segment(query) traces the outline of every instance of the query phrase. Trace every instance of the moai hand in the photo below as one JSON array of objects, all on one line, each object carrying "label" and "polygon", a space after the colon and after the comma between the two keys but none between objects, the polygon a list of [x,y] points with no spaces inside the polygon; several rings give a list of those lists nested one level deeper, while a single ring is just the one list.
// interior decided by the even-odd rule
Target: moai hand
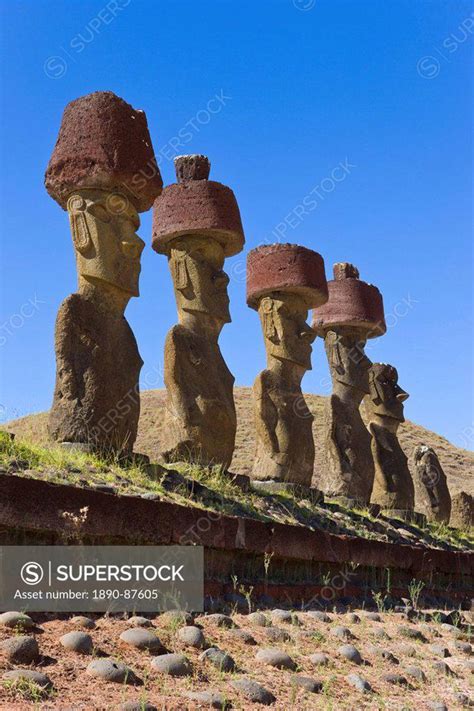
[{"label": "moai hand", "polygon": [[277,244],[254,249],[248,254],[247,286],[247,304],[258,311],[261,321],[267,356],[267,368],[260,373],[254,384],[254,407],[257,444],[252,474],[254,480],[284,482],[310,486],[314,467],[314,444],[312,430],[313,417],[308,408],[301,389],[301,381],[306,371],[311,369],[311,352],[315,334],[306,322],[309,309],[327,301],[327,286],[322,256],[313,251],[293,244]]},{"label": "moai hand", "polygon": [[313,327],[324,340],[332,381],[332,393],[326,405],[324,416],[326,468],[316,474],[316,484],[327,494],[351,504],[369,504],[374,478],[374,468],[371,450],[371,437],[362,419],[359,408],[364,396],[369,393],[369,369],[371,364],[364,351],[367,339],[381,335],[386,331],[382,297],[377,288],[360,280],[358,270],[353,265],[346,263],[334,264],[334,280],[328,282],[329,298],[326,304],[313,311]]},{"label": "moai hand", "polygon": [[427,517],[428,521],[433,521],[449,523],[451,511],[451,498],[447,483],[447,479],[435,452],[430,446],[420,445],[415,448],[413,455],[414,466],[415,508]]},{"label": "moai hand", "polygon": [[241,251],[245,242],[237,202],[230,188],[208,179],[210,164],[205,156],[179,156],[175,161],[178,183],[166,187],[154,207],[153,232],[153,249],[167,255],[175,292],[179,323],[168,332],[165,347],[165,381],[167,396],[162,457],[169,462],[183,460],[208,465],[217,464],[227,468],[231,462],[235,445],[236,417],[233,395],[234,379],[223,358],[217,340],[224,324],[230,322],[228,288],[229,278],[223,270],[225,258]]},{"label": "moai hand", "polygon": [[140,407],[139,392],[139,375],[142,364],[135,338],[123,314],[130,297],[139,295],[140,258],[144,243],[136,233],[140,223],[138,213],[150,208],[162,185],[144,115],[110,92],[97,92],[71,102],[65,109],[58,139],[46,173],[45,182],[48,193],[68,212],[78,272],[78,291],[65,299],[58,312],[55,339],[57,371],[55,392],[49,420],[49,432],[55,441],[80,445],[91,450],[131,453],[136,437]]},{"label": "moai hand", "polygon": [[403,403],[409,396],[398,384],[398,372],[393,366],[381,363],[373,363],[370,372],[370,397],[366,399],[366,409],[372,441],[371,445],[375,468],[375,477],[371,501],[385,510],[392,510],[401,515],[408,514],[414,510],[414,485],[408,466],[407,459],[398,441],[397,432],[400,423],[404,421]]}]

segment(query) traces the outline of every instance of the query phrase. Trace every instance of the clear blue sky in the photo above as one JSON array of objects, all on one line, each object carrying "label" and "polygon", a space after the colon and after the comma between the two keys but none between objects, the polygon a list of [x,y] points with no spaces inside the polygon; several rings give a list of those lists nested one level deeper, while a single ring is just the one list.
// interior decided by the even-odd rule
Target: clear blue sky
[{"label": "clear blue sky", "polygon": [[[68,101],[95,90],[111,90],[145,111],[165,184],[174,181],[173,154],[203,152],[212,160],[211,177],[233,187],[239,202],[247,240],[246,249],[278,239],[307,245],[324,255],[328,277],[336,260],[357,263],[363,278],[378,285],[384,295],[389,332],[370,346],[369,357],[394,364],[410,397],[406,404],[406,416],[466,447],[472,447],[472,152],[471,148],[473,4],[453,1],[385,0],[130,0],[100,1],[2,0],[1,145],[1,258],[0,348],[1,368],[0,414],[2,420],[50,407],[55,375],[53,333],[59,302],[75,289],[76,275],[67,216],[46,193],[42,180],[57,134],[63,109]],[[151,213],[143,215],[140,233],[148,245],[143,257],[140,296],[126,310],[144,360],[143,386],[162,387],[163,341],[176,313],[166,260],[151,250]],[[239,385],[250,385],[265,362],[258,317],[245,306],[244,254],[228,261],[233,322],[224,329],[220,344]],[[303,380],[306,391],[328,394],[328,372],[321,341],[314,344],[313,369]],[[312,191],[311,210],[295,210]]]}]

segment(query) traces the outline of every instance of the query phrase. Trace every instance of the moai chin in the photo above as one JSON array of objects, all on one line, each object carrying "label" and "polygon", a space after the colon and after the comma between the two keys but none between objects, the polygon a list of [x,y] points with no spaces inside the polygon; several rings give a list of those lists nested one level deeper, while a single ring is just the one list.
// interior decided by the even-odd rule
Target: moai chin
[{"label": "moai chin", "polygon": [[153,249],[167,256],[173,282],[179,321],[168,333],[165,345],[165,383],[167,391],[167,402],[161,455],[165,461],[190,461],[206,465],[230,466],[235,445],[236,415],[233,393],[234,378],[223,359],[218,343],[219,335],[224,325],[231,321],[227,288],[230,279],[223,270],[225,258],[240,252],[244,244],[244,235],[238,205],[231,189],[217,182],[208,180],[210,165],[205,155],[177,156],[175,165],[178,182],[167,187],[155,202],[153,220]]},{"label": "moai chin", "polygon": [[256,452],[251,476],[253,480],[282,482],[310,486],[313,474],[315,453],[312,429],[313,417],[308,408],[301,389],[301,381],[306,371],[311,369],[311,352],[315,334],[306,322],[308,310],[324,303],[328,297],[323,258],[319,254],[307,248],[292,244],[276,244],[257,248],[249,252],[247,264],[247,304],[259,312],[267,357],[267,368],[258,375],[253,388],[256,435]]},{"label": "moai chin", "polygon": [[375,468],[375,477],[371,501],[385,510],[404,516],[414,511],[414,485],[408,466],[408,461],[400,445],[397,434],[398,427],[404,420],[404,401],[410,396],[398,384],[398,372],[393,366],[382,363],[373,363],[370,370],[370,396],[366,400],[366,410],[369,430],[372,436],[371,446]]},{"label": "moai chin", "polygon": [[54,398],[49,419],[49,432],[54,440],[95,451],[113,451],[128,454],[132,452],[137,430],[140,407],[139,392],[139,375],[142,364],[134,335],[124,316],[126,306],[131,297],[139,295],[140,257],[145,244],[136,233],[140,223],[138,213],[149,209],[162,187],[144,112],[136,110],[111,92],[96,92],[71,102],[65,108],[57,142],[46,172],[45,183],[47,191],[69,215],[78,275],[78,290],[61,304],[56,321],[55,342],[57,372]]},{"label": "moai chin", "polygon": [[329,300],[313,311],[313,328],[324,340],[332,381],[332,393],[326,404],[324,417],[326,466],[324,471],[316,473],[316,485],[327,494],[350,504],[369,504],[374,478],[374,466],[371,451],[371,437],[362,419],[359,409],[363,398],[369,393],[369,370],[371,363],[364,350],[368,338],[380,336],[386,331],[382,295],[376,287],[359,279],[359,273],[356,267],[348,263],[336,263],[334,267],[334,279],[328,282]]},{"label": "moai chin", "polygon": [[429,521],[449,523],[451,511],[451,498],[447,483],[447,479],[435,451],[430,447],[424,444],[416,447],[413,454],[414,466],[414,474],[413,479],[415,490],[415,509],[425,515]]}]

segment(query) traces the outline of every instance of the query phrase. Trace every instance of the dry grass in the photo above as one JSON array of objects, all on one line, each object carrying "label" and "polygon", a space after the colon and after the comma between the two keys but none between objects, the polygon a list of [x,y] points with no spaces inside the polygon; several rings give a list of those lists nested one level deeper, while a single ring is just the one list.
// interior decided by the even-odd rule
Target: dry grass
[{"label": "dry grass", "polygon": [[[457,447],[444,438],[408,420],[399,430],[401,444],[412,466],[412,454],[415,446],[423,443],[433,447],[437,454],[448,479],[448,484],[452,495],[462,490],[474,494],[474,453]],[[141,393],[141,413],[138,436],[134,450],[147,454],[154,459],[159,455],[163,420],[162,413],[165,401],[165,390],[152,390]],[[254,431],[251,388],[237,387],[235,393],[238,421],[238,428],[232,470],[239,473],[250,473],[254,451]],[[23,438],[40,443],[47,441],[46,427],[47,413],[41,413],[22,418],[8,424],[6,428]],[[316,453],[315,470],[320,471],[323,467],[323,448],[321,423],[325,398],[320,396],[307,394],[306,398],[309,406],[315,417],[314,430]]]}]

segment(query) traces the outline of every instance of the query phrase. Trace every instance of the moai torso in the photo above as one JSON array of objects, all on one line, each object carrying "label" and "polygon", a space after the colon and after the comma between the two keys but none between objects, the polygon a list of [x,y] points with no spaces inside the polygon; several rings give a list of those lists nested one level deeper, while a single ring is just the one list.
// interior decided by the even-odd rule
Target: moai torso
[{"label": "moai torso", "polygon": [[315,334],[306,322],[309,308],[325,301],[327,292],[323,261],[319,254],[298,245],[277,244],[251,250],[248,257],[247,300],[249,306],[258,310],[261,321],[267,357],[267,369],[263,370],[256,379],[253,389],[256,447],[252,476],[254,480],[284,482],[310,487],[313,474],[315,453],[312,428],[313,418],[302,393],[301,382],[305,372],[311,368],[311,352]]},{"label": "moai torso", "polygon": [[[136,437],[140,407],[139,394],[139,375],[142,364],[135,338],[124,316],[126,306],[131,297],[139,295],[140,256],[145,244],[136,233],[140,223],[138,213],[150,208],[162,185],[144,115],[110,92],[97,92],[72,102],[65,109],[58,139],[46,175],[45,184],[50,195],[68,212],[78,271],[78,291],[65,299],[58,312],[55,334],[55,345],[57,370],[54,397],[49,419],[49,432],[55,441],[86,445],[96,451],[132,452]],[[135,180],[143,167],[157,169],[150,179],[139,184]]]},{"label": "moai torso", "polygon": [[427,516],[427,520],[449,523],[451,511],[451,498],[447,483],[447,479],[436,454],[433,449],[425,445],[420,445],[415,448],[413,456],[414,462],[414,474],[413,478],[415,489],[415,509]]},{"label": "moai torso", "polygon": [[49,431],[54,440],[63,442],[100,443],[101,447],[125,451],[130,450],[136,438],[140,408],[138,381],[142,363],[134,335],[124,316],[107,312],[99,305],[79,292],[66,298],[59,310],[56,323],[55,344],[57,368],[55,392],[49,420]]},{"label": "moai torso", "polygon": [[181,325],[175,325],[168,334],[165,346],[165,383],[167,391],[167,399],[161,447],[164,459],[169,461],[190,460],[207,463],[230,463],[234,450],[236,430],[236,415],[233,394],[234,379],[223,358],[217,342],[210,341],[207,335],[200,336]]},{"label": "moai torso", "polygon": [[234,379],[223,358],[218,343],[219,334],[226,323],[230,322],[229,301],[227,290],[229,279],[223,269],[225,257],[241,251],[244,239],[237,203],[231,190],[219,183],[208,181],[209,161],[203,156],[182,156],[175,160],[178,183],[167,187],[154,205],[153,249],[167,255],[175,292],[179,322],[168,334],[165,347],[165,382],[167,393],[165,419],[160,447],[162,457],[169,462],[183,460],[206,465],[230,466],[235,445],[236,415],[233,394]]},{"label": "moai torso", "polygon": [[360,280],[358,271],[352,264],[339,263],[333,266],[335,280],[328,282],[329,294],[328,302],[313,312],[313,327],[324,340],[332,381],[332,393],[325,405],[324,416],[324,425],[325,470],[316,473],[316,484],[329,496],[338,497],[351,503],[369,504],[374,480],[374,466],[371,448],[371,437],[361,416],[360,407],[363,398],[369,391],[369,369],[371,364],[364,351],[367,339],[384,334],[385,328],[382,297],[377,288]]},{"label": "moai torso", "polygon": [[400,423],[404,421],[403,410],[403,403],[409,395],[399,387],[397,370],[388,364],[374,363],[371,368],[370,377],[370,396],[366,400],[366,408],[372,440],[371,445],[375,469],[375,477],[371,501],[383,509],[410,512],[414,510],[414,485],[408,466],[408,461],[398,441],[397,431]]}]

